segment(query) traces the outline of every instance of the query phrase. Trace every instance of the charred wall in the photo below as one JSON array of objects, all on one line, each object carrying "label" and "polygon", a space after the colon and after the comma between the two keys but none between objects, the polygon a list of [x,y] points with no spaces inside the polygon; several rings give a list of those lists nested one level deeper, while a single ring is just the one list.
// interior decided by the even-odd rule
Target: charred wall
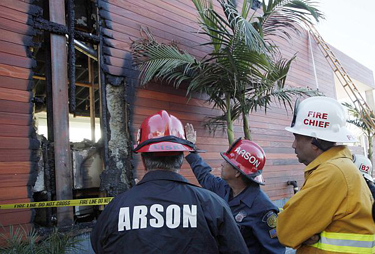
[{"label": "charred wall", "polygon": [[[0,203],[17,203],[33,201],[31,188],[36,179],[38,159],[38,151],[40,144],[36,136],[33,118],[34,107],[32,90],[34,85],[32,78],[35,61],[32,57],[31,48],[35,45],[33,41],[36,31],[33,27],[32,16],[40,14],[41,9],[34,5],[29,1],[19,1],[5,0],[0,2],[0,100]],[[0,210],[0,224],[8,231],[10,225],[20,225],[25,228],[29,227],[33,217],[33,210]]]}]

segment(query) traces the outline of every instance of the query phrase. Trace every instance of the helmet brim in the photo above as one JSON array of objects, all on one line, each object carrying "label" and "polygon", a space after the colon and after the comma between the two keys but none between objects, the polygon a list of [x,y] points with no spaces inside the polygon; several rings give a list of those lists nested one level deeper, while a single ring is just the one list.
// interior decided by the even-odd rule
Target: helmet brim
[{"label": "helmet brim", "polygon": [[251,177],[247,177],[254,182],[255,182],[261,185],[265,185],[265,181],[262,174],[261,174],[257,176],[252,178]]},{"label": "helmet brim", "polygon": [[372,177],[368,174],[362,173],[365,179],[373,183],[374,181]]},{"label": "helmet brim", "polygon": [[159,142],[153,143],[139,147],[139,144],[138,146],[134,146],[134,150],[132,150],[136,153],[142,153],[151,152],[155,153],[162,152],[188,152],[195,151],[194,149],[186,145],[181,144],[172,142],[164,141],[163,142]]},{"label": "helmet brim", "polygon": [[310,137],[315,138],[326,141],[332,142],[349,143],[354,143],[359,141],[356,138],[352,136],[351,132],[345,127],[341,127],[341,128],[340,132],[336,134],[331,132],[323,133],[322,132],[317,135],[313,133],[310,133],[309,130],[300,130],[296,128],[292,127],[285,127],[285,130],[294,134],[296,134]]},{"label": "helmet brim", "polygon": [[230,160],[224,152],[220,152],[220,154],[226,162],[227,162],[233,167],[237,170],[241,172],[242,173],[244,173],[234,162]]},{"label": "helmet brim", "polygon": [[259,184],[264,185],[265,185],[265,182],[263,177],[261,173],[263,171],[261,170],[257,171],[261,174],[250,174],[248,175],[243,172],[238,166],[234,164],[232,160],[230,160],[224,152],[220,152],[220,154],[226,162],[227,162],[242,174],[252,181]]}]

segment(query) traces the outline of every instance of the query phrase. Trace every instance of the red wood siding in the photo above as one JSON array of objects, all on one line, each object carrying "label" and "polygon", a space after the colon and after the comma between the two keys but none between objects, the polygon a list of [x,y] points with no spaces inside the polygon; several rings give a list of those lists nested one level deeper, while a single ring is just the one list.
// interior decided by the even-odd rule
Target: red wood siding
[{"label": "red wood siding", "polygon": [[[197,57],[201,57],[210,52],[209,47],[199,47],[200,43],[205,42],[206,38],[198,33],[197,14],[192,2],[181,0],[171,1],[161,0],[157,1],[149,0],[142,1],[130,0],[103,0],[100,5],[100,16],[104,20],[105,28],[103,32],[105,45],[103,49],[105,61],[104,69],[112,75],[125,75],[131,78],[134,73],[130,71],[130,48],[131,41],[140,38],[140,27],[149,28],[158,41],[167,43],[173,40],[182,49],[187,51]],[[303,182],[303,166],[297,160],[292,147],[293,135],[283,129],[291,124],[291,110],[286,111],[280,104],[276,103],[265,113],[261,111],[251,114],[249,120],[253,140],[261,145],[267,153],[267,160],[264,173],[266,181],[265,192],[274,200],[289,198],[293,193],[292,187],[286,185],[287,180],[297,180],[300,186]],[[144,88],[138,89],[135,102],[134,117],[134,136],[144,118],[160,110],[164,109],[178,117],[184,123],[191,122],[197,130],[198,139],[197,146],[208,151],[201,156],[215,169],[214,173],[219,175],[219,169],[222,159],[218,152],[226,150],[228,146],[226,134],[219,131],[214,135],[202,127],[205,117],[219,114],[219,110],[213,109],[205,103],[204,96],[196,95],[189,101],[185,96],[186,91],[153,83]],[[309,87],[316,90],[316,85],[312,60],[312,55],[315,61],[319,90],[327,96],[336,97],[333,73],[314,40],[311,37],[312,51],[311,55],[309,39],[307,32],[302,31],[300,35],[293,35],[292,41],[276,40],[284,57],[289,58],[296,54],[297,57],[292,66],[287,81],[288,85],[296,87]],[[181,173],[191,181],[197,183],[188,165],[184,163]],[[236,121],[234,128],[236,137],[242,136],[242,125]],[[142,164],[138,163],[138,179],[145,174]],[[218,8],[217,3],[213,1]]]},{"label": "red wood siding", "polygon": [[[0,204],[11,203],[30,202],[30,181],[31,173],[35,168],[36,164],[32,161],[36,159],[35,150],[38,146],[38,142],[35,138],[35,132],[32,127],[32,94],[31,90],[32,84],[32,68],[36,62],[31,58],[27,48],[32,45],[32,37],[35,33],[29,25],[30,14],[34,12],[35,10],[30,3],[16,0],[2,0],[0,4],[0,115]],[[26,228],[30,226],[32,215],[32,210],[0,210],[0,224],[5,226],[5,231],[9,230],[9,225],[20,225]]]}]

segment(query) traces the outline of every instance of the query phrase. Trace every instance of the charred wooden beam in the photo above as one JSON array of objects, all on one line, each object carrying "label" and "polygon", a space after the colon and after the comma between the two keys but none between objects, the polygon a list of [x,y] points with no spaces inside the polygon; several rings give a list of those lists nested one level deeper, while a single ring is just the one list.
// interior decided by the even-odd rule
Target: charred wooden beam
[{"label": "charred wooden beam", "polygon": [[[101,135],[104,146],[103,152],[104,162],[105,168],[107,168],[109,160],[108,135],[109,126],[108,128],[107,110],[106,90],[105,75],[102,69],[103,63],[104,65],[103,58],[103,37],[101,32],[102,28],[101,24],[98,21],[100,16],[97,14],[97,26],[99,30],[99,34],[98,57],[98,69],[99,73],[98,77],[99,81],[100,106],[100,115]],[[101,0],[97,0],[97,3]],[[101,188],[102,190],[102,183]]]},{"label": "charred wooden beam", "polygon": [[[45,75],[44,79],[46,82],[46,100],[47,122],[47,129],[48,141],[53,143],[54,141],[53,122],[53,113],[52,90],[52,85],[51,62],[51,49],[50,34],[48,31],[44,31],[44,37],[45,57],[44,55],[45,60],[44,69]],[[47,1],[43,1],[43,7],[45,10],[49,10],[49,5]],[[43,14],[45,19],[49,19],[49,13],[50,12],[47,11],[43,12]],[[53,210],[48,210],[47,214],[48,213],[49,213]],[[47,216],[51,217],[51,213]]]},{"label": "charred wooden beam", "polygon": [[[55,34],[64,35],[69,34],[68,28],[64,25],[59,24],[55,22],[46,20],[40,17],[36,17],[33,24],[34,28],[42,30],[45,30]],[[75,31],[75,38],[82,41],[89,42],[96,44],[97,44],[101,41],[100,40],[99,36],[84,32],[80,31]]]},{"label": "charred wooden beam", "polygon": [[[67,106],[68,98],[68,92],[66,88],[67,80],[67,67],[66,40],[65,36],[55,34],[51,34],[51,60],[53,109],[53,119],[60,119],[52,124],[55,136],[54,148],[55,156],[56,186],[56,196],[57,200],[61,200],[72,199],[73,195],[72,186],[72,166],[69,139],[69,122],[68,117],[69,111]],[[55,0],[53,1],[49,1],[50,17],[51,21],[65,26],[65,7],[64,0]],[[57,218],[59,226],[67,226],[73,224],[73,207],[62,207],[57,209]]]},{"label": "charred wooden beam", "polygon": [[74,41],[75,35],[75,31],[74,27],[75,23],[75,17],[74,2],[73,0],[69,0],[67,1],[68,13],[68,33],[69,37],[68,52],[68,74],[70,90],[69,91],[70,94],[69,99],[69,111],[74,114],[76,109],[76,95],[75,74],[75,46],[74,48],[75,43]]},{"label": "charred wooden beam", "polygon": [[94,80],[95,76],[94,71],[92,60],[89,58],[88,57],[89,82],[93,85],[89,88],[90,96],[90,116],[91,134],[91,139],[94,143],[95,141],[95,99]]}]

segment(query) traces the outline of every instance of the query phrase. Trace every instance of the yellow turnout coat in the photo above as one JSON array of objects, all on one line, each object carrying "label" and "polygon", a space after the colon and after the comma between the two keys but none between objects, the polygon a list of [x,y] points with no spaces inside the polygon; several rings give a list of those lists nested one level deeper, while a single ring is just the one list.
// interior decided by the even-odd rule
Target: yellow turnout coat
[{"label": "yellow turnout coat", "polygon": [[[277,233],[280,243],[293,248],[298,248],[297,253],[375,253],[375,225],[372,219],[371,212],[373,201],[371,193],[364,179],[352,162],[351,151],[345,146],[335,146],[322,154],[305,167],[305,181],[300,191],[293,196],[285,205],[283,211],[278,215],[277,224]],[[318,243],[309,246],[301,244],[315,234],[320,234],[321,239]]]}]

